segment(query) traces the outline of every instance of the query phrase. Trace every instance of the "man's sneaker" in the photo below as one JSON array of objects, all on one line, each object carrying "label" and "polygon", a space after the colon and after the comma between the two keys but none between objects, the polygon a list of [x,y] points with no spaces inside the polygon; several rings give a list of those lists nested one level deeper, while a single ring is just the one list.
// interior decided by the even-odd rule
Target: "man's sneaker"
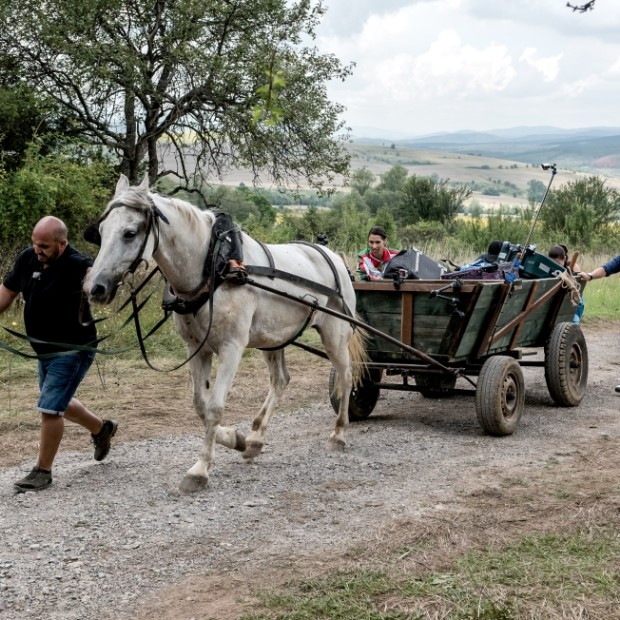
[{"label": "man's sneaker", "polygon": [[94,455],[94,459],[97,461],[102,461],[109,453],[111,445],[111,438],[116,434],[118,423],[111,420],[104,420],[102,429],[97,435],[91,435],[95,446]]},{"label": "man's sneaker", "polygon": [[23,478],[15,483],[14,485],[16,492],[20,493],[30,491],[38,491],[44,489],[52,484],[52,476],[51,472],[43,471],[36,467],[32,471]]}]

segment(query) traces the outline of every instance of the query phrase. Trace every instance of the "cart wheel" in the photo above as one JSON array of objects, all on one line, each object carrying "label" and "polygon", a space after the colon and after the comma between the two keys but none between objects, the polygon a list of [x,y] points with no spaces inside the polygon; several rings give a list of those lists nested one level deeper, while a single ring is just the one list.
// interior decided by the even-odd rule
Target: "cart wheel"
[{"label": "cart wheel", "polygon": [[556,325],[552,331],[545,346],[545,377],[549,392],[555,403],[561,406],[576,406],[581,402],[586,390],[588,375],[588,353],[585,338],[579,326],[572,323],[564,322]]},{"label": "cart wheel", "polygon": [[485,431],[492,435],[499,436],[511,435],[516,429],[524,408],[524,401],[525,395],[523,374],[519,363],[511,357],[498,355],[488,358],[483,365],[480,372],[476,392],[476,409],[478,421]]},{"label": "cart wheel", "polygon": [[[373,384],[381,381],[382,373],[381,369],[367,369],[360,385],[350,393],[348,412],[350,422],[358,421],[368,418],[373,411],[379,396],[380,389]],[[340,401],[334,394],[335,380],[335,370],[333,367],[330,372],[329,381],[329,387],[330,401],[335,412],[338,413]]]},{"label": "cart wheel", "polygon": [[432,374],[425,374],[421,375],[416,375],[415,379],[416,385],[420,388],[419,393],[426,398],[437,398],[453,396],[453,392],[456,382],[456,378],[454,375]]}]

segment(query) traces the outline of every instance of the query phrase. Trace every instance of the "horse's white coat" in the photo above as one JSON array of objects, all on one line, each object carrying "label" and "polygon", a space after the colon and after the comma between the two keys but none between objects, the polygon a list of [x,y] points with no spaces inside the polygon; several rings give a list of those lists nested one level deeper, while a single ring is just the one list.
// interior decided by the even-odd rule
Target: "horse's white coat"
[{"label": "horse's white coat", "polygon": [[[214,294],[212,324],[206,344],[190,361],[193,389],[193,406],[205,425],[204,443],[197,462],[188,470],[182,485],[183,491],[196,491],[207,483],[215,443],[242,450],[244,458],[252,458],[260,454],[271,415],[289,381],[283,349],[262,352],[269,369],[270,384],[267,396],[245,442],[238,431],[220,425],[229,391],[245,348],[268,348],[284,344],[297,333],[308,317],[310,308],[247,284],[224,282]],[[191,291],[193,296],[201,282],[214,216],[210,211],[202,211],[185,201],[150,194],[146,180],[138,187],[130,187],[127,177],[121,176],[115,194],[100,224],[101,248],[85,284],[85,290],[95,302],[110,303],[118,285],[142,248],[150,206],[148,196],[169,222],[158,221],[159,239],[155,249],[155,233],[151,233],[142,256],[146,261],[154,259],[178,296]],[[329,443],[331,449],[343,449],[345,427],[348,422],[348,402],[353,383],[352,362],[357,369],[364,356],[361,334],[346,321],[318,311],[310,323],[319,333],[325,350],[337,373],[336,389],[340,397],[340,408]],[[337,288],[332,270],[325,259],[315,248],[300,244],[269,245],[277,268],[320,283],[333,289]],[[271,280],[265,277],[253,277],[294,295],[315,297],[319,305],[343,312],[342,302],[355,313],[355,294],[347,271],[342,259],[324,247],[336,268],[343,300],[336,300],[283,279]],[[196,315],[173,315],[176,326],[191,354],[203,340],[209,323],[209,305],[205,304]],[[262,247],[248,235],[243,234],[243,254],[245,264],[269,266],[268,260]],[[218,356],[217,376],[208,395],[213,353]]]}]

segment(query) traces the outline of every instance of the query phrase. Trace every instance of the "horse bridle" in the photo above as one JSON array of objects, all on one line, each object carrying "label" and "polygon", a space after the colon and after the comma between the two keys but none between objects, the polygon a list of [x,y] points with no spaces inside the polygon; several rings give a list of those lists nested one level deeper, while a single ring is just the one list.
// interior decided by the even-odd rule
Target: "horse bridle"
[{"label": "horse bridle", "polygon": [[100,247],[101,245],[101,236],[99,232],[99,228],[101,224],[109,215],[114,208],[124,207],[136,211],[142,212],[146,211],[147,216],[146,229],[143,240],[137,255],[125,273],[134,274],[142,262],[145,262],[143,255],[151,233],[152,231],[155,237],[153,253],[156,251],[159,244],[159,224],[160,220],[169,225],[169,220],[155,204],[151,196],[147,194],[148,209],[144,209],[137,206],[129,205],[120,201],[112,203],[94,226],[90,227],[85,233],[85,239],[90,242]]},{"label": "horse bridle", "polygon": [[[123,279],[127,273],[133,274],[144,260],[143,256],[151,231],[155,236],[153,254],[157,249],[159,242],[159,221],[170,224],[167,218],[155,204],[151,196],[147,194],[146,198],[148,202],[146,232],[138,254],[125,273]],[[133,308],[132,314],[139,345],[143,358],[148,366],[152,369],[159,372],[171,372],[180,368],[196,356],[205,344],[209,336],[213,311],[210,312],[209,326],[202,341],[192,354],[181,363],[172,368],[164,370],[154,367],[148,358],[144,343],[145,339],[142,333],[139,318],[139,308],[137,302],[137,291],[131,291],[130,298]],[[110,205],[108,209],[98,221],[93,230],[88,231],[90,236],[87,240],[96,243],[98,234],[99,246],[102,239],[98,233],[99,226],[114,208],[123,207],[141,212],[145,210],[137,206],[129,205],[122,202],[117,202]],[[147,337],[153,333],[169,316],[170,312],[166,311],[165,316],[149,333]],[[154,272],[159,271],[159,267],[155,267]]]}]

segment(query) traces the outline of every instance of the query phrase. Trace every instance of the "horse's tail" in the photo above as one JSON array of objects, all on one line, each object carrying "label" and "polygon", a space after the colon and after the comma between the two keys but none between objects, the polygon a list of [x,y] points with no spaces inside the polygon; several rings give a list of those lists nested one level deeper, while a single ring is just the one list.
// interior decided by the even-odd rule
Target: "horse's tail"
[{"label": "horse's tail", "polygon": [[354,326],[352,335],[349,341],[349,353],[351,362],[353,379],[353,390],[360,386],[366,370],[366,366],[370,360],[370,358],[367,352],[366,344],[368,337],[366,330]]}]

